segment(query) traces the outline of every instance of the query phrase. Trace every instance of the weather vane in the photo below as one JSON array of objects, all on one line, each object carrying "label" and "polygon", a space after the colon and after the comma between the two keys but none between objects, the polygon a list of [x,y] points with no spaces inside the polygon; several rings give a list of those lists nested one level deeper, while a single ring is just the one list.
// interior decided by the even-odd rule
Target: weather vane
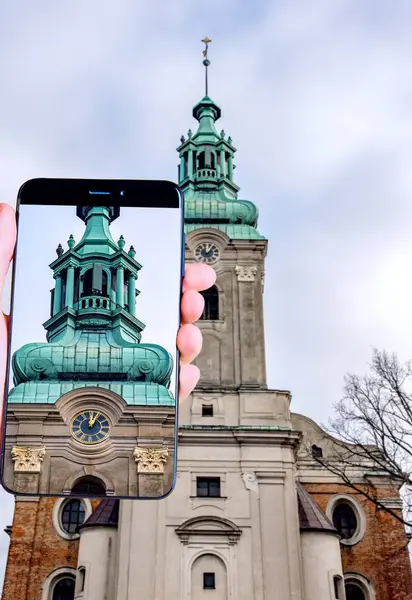
[{"label": "weather vane", "polygon": [[201,40],[205,45],[205,47],[203,51],[204,61],[203,59],[203,64],[205,67],[205,94],[207,97],[208,93],[208,68],[210,64],[210,62],[207,57],[208,53],[208,47],[212,40],[207,37],[206,37]]}]

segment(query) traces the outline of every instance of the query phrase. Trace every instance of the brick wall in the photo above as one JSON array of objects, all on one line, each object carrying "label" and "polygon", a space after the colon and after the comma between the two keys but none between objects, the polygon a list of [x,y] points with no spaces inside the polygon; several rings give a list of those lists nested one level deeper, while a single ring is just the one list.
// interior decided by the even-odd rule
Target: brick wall
[{"label": "brick wall", "polygon": [[[366,517],[366,531],[362,540],[354,546],[347,546],[341,545],[343,569],[344,573],[354,572],[362,575],[372,582],[376,593],[376,600],[412,600],[412,587],[411,566],[409,553],[406,547],[407,541],[404,526],[390,514],[377,508],[375,504],[347,487],[334,484],[304,484],[321,509],[325,511],[329,500],[334,494],[351,494],[362,507]],[[398,498],[397,492],[390,488],[382,488],[378,490],[380,498]]]},{"label": "brick wall", "polygon": [[42,584],[50,573],[59,567],[77,567],[78,540],[71,541],[62,539],[54,529],[52,521],[52,514],[55,498],[40,498],[38,502],[16,501],[3,591],[2,600],[42,600]]}]

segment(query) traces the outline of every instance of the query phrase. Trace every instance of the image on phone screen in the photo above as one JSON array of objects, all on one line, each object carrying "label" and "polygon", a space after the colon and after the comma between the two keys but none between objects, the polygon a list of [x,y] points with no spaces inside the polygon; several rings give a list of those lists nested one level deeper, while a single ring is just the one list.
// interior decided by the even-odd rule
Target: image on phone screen
[{"label": "image on phone screen", "polygon": [[[20,495],[62,495],[133,498],[158,498],[170,493],[174,483],[178,373],[176,338],[179,325],[182,265],[182,209],[178,189],[169,184],[167,198],[154,205],[139,190],[138,181],[124,191],[120,183],[108,194],[117,201],[111,204],[106,194],[88,190],[86,182],[78,196],[63,202],[47,203],[39,196],[24,204],[24,193],[18,208],[18,240],[14,263],[11,337],[5,416],[2,479],[7,490]],[[47,180],[58,190],[58,180]]]}]

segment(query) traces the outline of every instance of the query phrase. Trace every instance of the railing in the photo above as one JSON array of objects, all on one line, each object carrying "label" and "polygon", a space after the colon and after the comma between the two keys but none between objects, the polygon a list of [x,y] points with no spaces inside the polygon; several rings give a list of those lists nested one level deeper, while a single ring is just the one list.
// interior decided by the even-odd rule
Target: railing
[{"label": "railing", "polygon": [[195,176],[198,180],[199,179],[217,178],[217,173],[216,169],[208,168],[204,168],[202,169],[198,169]]},{"label": "railing", "polygon": [[88,310],[86,309],[95,310],[109,310],[107,311],[115,310],[118,305],[107,297],[101,296],[86,296],[80,298],[75,304],[74,308],[77,310]]}]

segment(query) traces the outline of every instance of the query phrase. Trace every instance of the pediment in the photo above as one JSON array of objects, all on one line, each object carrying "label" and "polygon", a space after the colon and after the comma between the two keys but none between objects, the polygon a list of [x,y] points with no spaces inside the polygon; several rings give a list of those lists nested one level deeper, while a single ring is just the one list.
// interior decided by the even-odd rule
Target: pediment
[{"label": "pediment", "polygon": [[226,537],[230,544],[236,543],[238,540],[242,532],[240,528],[235,524],[232,521],[215,516],[198,516],[190,519],[181,524],[175,531],[183,543],[187,544],[192,537]]}]

